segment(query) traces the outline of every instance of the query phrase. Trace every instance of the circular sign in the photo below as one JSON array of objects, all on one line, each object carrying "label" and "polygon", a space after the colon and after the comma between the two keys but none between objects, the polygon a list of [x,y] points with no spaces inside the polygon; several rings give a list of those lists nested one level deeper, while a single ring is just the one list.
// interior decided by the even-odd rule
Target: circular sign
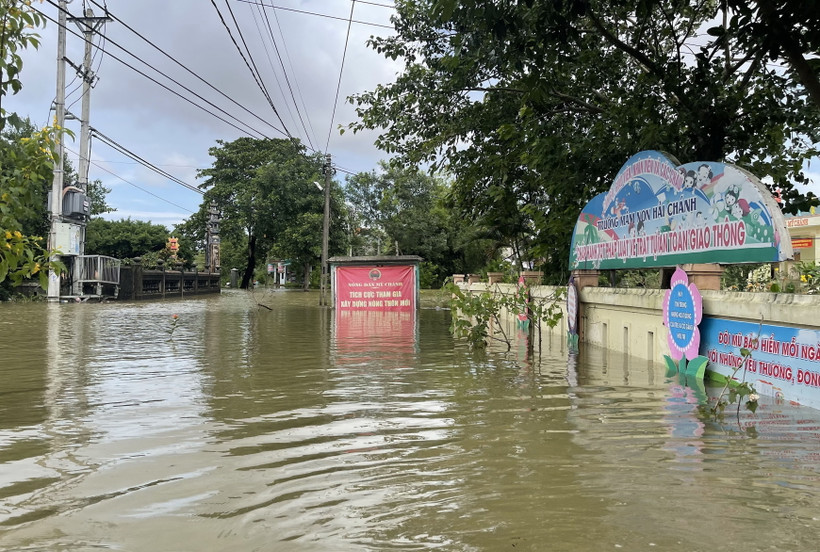
[{"label": "circular sign", "polygon": [[573,334],[577,333],[577,323],[579,303],[579,299],[578,292],[574,277],[570,279],[567,290],[567,320],[569,332]]},{"label": "circular sign", "polygon": [[680,360],[684,355],[689,361],[697,356],[700,343],[700,334],[698,326],[702,318],[702,299],[699,291],[695,285],[688,282],[688,277],[682,269],[677,268],[674,273],[664,299],[663,310],[664,323],[668,331],[668,342],[670,349],[670,356],[676,360]]},{"label": "circular sign", "polygon": [[671,290],[669,308],[669,329],[673,340],[675,344],[681,351],[685,351],[690,344],[694,333],[695,326],[694,321],[695,317],[694,306],[694,301],[688,285],[681,283],[677,283]]}]

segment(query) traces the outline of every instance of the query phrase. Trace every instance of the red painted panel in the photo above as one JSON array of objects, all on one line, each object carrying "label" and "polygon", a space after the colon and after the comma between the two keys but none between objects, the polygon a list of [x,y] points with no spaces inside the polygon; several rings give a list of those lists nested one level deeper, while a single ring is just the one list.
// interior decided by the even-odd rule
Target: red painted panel
[{"label": "red painted panel", "polygon": [[354,267],[338,267],[335,274],[336,282],[336,308],[340,311],[376,311],[380,312],[397,311],[414,311],[416,296],[415,268],[411,266],[390,266],[376,267],[356,266]]}]

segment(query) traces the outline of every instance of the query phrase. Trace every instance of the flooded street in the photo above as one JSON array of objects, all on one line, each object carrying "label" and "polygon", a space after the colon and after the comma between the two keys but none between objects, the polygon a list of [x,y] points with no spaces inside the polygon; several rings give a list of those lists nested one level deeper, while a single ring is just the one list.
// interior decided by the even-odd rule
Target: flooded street
[{"label": "flooded street", "polygon": [[448,310],[422,309],[415,320],[404,313],[336,319],[336,313],[319,307],[317,293],[256,291],[180,301],[95,304],[0,304],[0,550],[244,551],[521,550],[536,551],[662,550],[666,551],[815,550],[820,529],[820,411],[762,401],[757,414],[729,412],[721,422],[697,410],[700,392],[664,378],[664,367],[593,349],[569,363],[562,340],[555,339],[551,352],[527,359],[526,350],[475,352],[450,337]]}]

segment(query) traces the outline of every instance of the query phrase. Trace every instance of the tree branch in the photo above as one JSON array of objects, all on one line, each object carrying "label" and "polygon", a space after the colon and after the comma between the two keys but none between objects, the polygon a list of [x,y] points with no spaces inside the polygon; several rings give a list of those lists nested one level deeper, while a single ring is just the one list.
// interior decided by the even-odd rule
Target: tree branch
[{"label": "tree branch", "polygon": [[625,43],[603,26],[599,19],[590,10],[587,15],[595,27],[603,37],[611,44],[636,60],[653,73],[660,77],[664,75],[660,67],[644,54],[640,51]]},{"label": "tree branch", "polygon": [[781,37],[780,45],[789,63],[797,74],[816,106],[820,107],[820,81],[810,65],[805,58],[799,46],[790,33],[783,25],[776,11],[775,5],[769,0],[758,0],[758,4],[762,21],[773,30],[775,35]]}]

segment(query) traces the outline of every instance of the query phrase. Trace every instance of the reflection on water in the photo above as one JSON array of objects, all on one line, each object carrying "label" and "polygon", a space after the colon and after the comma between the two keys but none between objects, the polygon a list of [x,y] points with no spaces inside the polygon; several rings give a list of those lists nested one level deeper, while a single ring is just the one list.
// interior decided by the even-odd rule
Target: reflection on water
[{"label": "reflection on water", "polygon": [[568,361],[563,339],[544,340],[553,350],[531,358],[524,343],[509,351],[473,351],[449,338],[447,311],[346,316],[319,307],[315,293],[257,291],[182,301],[90,305],[0,304],[0,550],[616,550],[812,550],[818,528],[820,412],[766,401],[757,412],[708,416],[708,405],[719,392],[664,378],[661,367],[591,347]]}]

